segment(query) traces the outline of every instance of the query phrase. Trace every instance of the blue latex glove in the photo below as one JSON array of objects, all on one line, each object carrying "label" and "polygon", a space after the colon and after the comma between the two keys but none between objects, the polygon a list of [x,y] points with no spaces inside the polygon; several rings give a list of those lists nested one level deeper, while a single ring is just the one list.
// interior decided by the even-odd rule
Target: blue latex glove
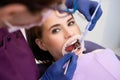
[{"label": "blue latex glove", "polygon": [[[98,3],[94,1],[86,0],[77,0],[76,3],[78,11],[83,14],[88,21],[90,21],[91,19],[91,17]],[[96,23],[102,14],[102,10],[101,7],[100,7],[97,12],[93,20],[92,21],[92,23],[89,29],[89,31],[93,30],[93,29],[96,24]],[[73,0],[67,0],[66,3],[67,7],[69,8],[73,8],[73,7],[72,3],[73,5]]]},{"label": "blue latex glove", "polygon": [[[42,77],[41,80],[71,80],[73,76],[74,72],[76,68],[76,64],[77,62],[78,56],[73,53],[70,53],[66,55],[61,59],[56,62],[50,66]],[[66,75],[64,75],[64,71],[63,66],[64,66],[67,61],[68,63],[68,60],[71,60],[68,68],[67,71]]]}]

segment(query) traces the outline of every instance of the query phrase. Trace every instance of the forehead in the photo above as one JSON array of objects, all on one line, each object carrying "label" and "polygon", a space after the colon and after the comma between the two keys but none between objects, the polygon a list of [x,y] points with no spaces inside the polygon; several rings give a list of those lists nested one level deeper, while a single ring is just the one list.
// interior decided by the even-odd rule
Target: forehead
[{"label": "forehead", "polygon": [[0,9],[3,10],[6,12],[21,11],[26,10],[26,7],[24,5],[20,4],[9,4],[11,5],[7,5],[4,7]]},{"label": "forehead", "polygon": [[72,15],[73,14],[69,14],[65,12],[63,13],[61,13],[56,10],[52,10],[50,14],[47,18],[43,24],[43,26],[50,26],[54,24],[62,24],[63,20],[64,22],[67,21]]},{"label": "forehead", "polygon": [[49,16],[48,17],[45,22],[50,22],[54,21],[55,23],[59,22],[56,20],[65,20],[72,16],[72,14],[69,14],[65,12],[60,13],[59,11],[55,10],[51,10],[51,12]]}]

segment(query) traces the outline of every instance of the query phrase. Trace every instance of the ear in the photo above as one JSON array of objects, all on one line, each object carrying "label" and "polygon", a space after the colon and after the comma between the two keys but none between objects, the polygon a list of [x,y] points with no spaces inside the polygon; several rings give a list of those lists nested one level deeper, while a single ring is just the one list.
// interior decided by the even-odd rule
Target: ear
[{"label": "ear", "polygon": [[40,39],[35,39],[35,43],[39,46],[39,48],[45,51],[47,51],[47,49],[44,42]]}]

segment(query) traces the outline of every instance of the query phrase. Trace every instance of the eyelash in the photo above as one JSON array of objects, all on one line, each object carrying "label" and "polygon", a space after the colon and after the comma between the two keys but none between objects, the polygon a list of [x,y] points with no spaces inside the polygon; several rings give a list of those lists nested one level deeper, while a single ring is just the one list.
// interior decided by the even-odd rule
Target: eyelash
[{"label": "eyelash", "polygon": [[[52,30],[52,34],[54,34],[58,33],[61,29],[59,28],[55,28]],[[76,23],[74,22],[76,21],[72,20],[70,21],[69,21],[67,25],[68,25],[68,27],[72,26]]]},{"label": "eyelash", "polygon": [[[60,31],[60,28],[56,28],[52,30],[52,34],[55,34]],[[58,32],[58,30],[59,30],[59,31]]]},{"label": "eyelash", "polygon": [[[69,22],[68,21],[68,26],[73,26],[75,23],[75,21],[73,20]],[[72,24],[71,25],[71,23],[72,23]]]}]

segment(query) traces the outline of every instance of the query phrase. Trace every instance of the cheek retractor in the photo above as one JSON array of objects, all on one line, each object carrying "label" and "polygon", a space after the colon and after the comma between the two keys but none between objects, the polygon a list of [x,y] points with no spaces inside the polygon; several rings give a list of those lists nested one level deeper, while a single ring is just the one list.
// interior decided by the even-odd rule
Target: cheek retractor
[{"label": "cheek retractor", "polygon": [[[62,52],[63,55],[67,54],[71,52],[73,52],[77,55],[82,54],[82,53],[84,49],[84,42],[83,44],[84,40],[82,43],[80,43],[81,35],[76,35],[74,36],[67,41],[66,42],[63,47]],[[65,75],[67,71],[69,63],[70,63],[70,59],[65,65],[65,69],[64,74]]]},{"label": "cheek retractor", "polygon": [[76,35],[67,40],[65,44],[63,46],[62,51],[63,57],[66,53],[67,54],[71,52],[76,52],[83,49],[84,47],[84,42],[80,43],[81,35]]}]

